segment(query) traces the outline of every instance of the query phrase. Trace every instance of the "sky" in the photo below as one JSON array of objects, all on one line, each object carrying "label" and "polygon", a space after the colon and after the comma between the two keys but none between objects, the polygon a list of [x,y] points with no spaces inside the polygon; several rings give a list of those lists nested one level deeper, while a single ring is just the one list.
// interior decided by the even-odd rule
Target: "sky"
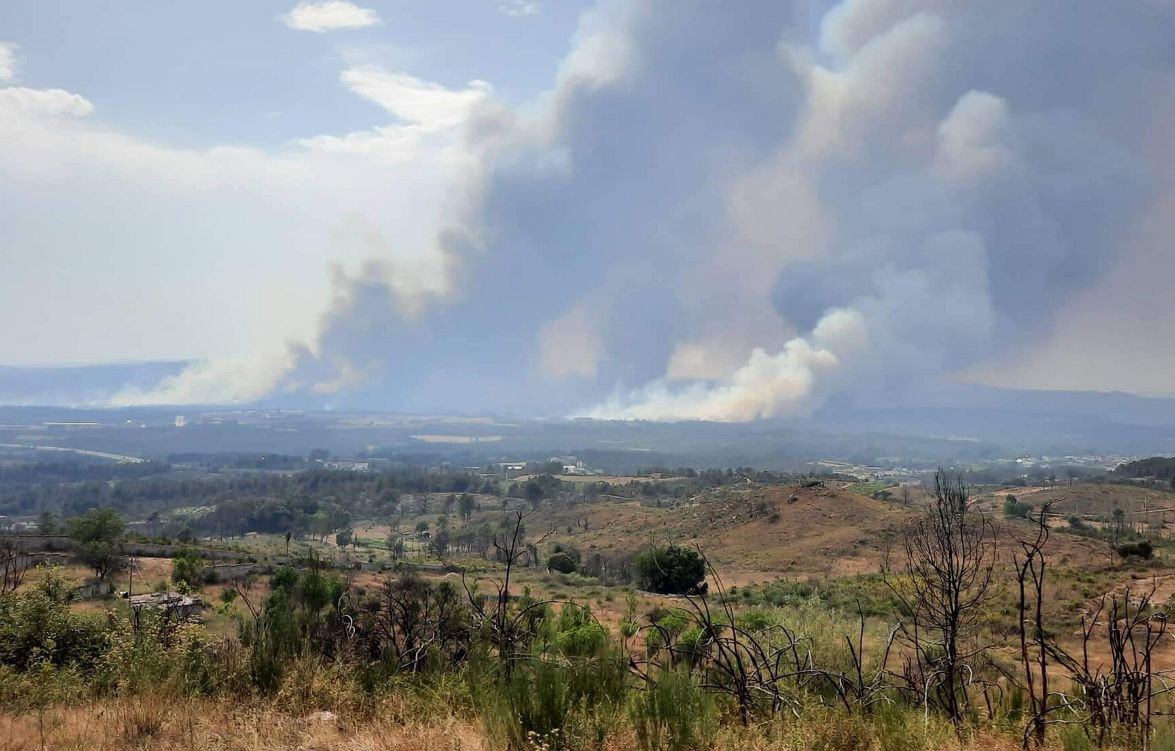
[{"label": "sky", "polygon": [[807,413],[829,402],[897,404],[931,384],[964,381],[1011,387],[1171,394],[1175,354],[1156,334],[1174,320],[1175,149],[1166,133],[1175,111],[1175,5],[1167,0],[992,2],[937,0],[750,0],[732,4],[687,0],[485,0],[148,3],[13,0],[0,4],[0,316],[0,365],[39,366],[183,359],[191,365],[155,384],[129,383],[99,399],[108,405],[276,402],[406,410],[497,410],[628,419],[737,421]]}]

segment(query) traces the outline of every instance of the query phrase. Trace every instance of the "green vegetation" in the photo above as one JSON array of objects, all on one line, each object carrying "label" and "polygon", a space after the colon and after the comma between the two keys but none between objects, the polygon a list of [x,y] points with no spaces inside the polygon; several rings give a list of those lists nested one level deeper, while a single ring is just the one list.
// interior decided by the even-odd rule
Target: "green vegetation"
[{"label": "green vegetation", "polygon": [[1153,546],[1147,539],[1134,542],[1128,542],[1120,544],[1115,547],[1115,551],[1124,558],[1136,558],[1145,560],[1149,560],[1153,555],[1154,551]]},{"label": "green vegetation", "polygon": [[1175,483],[1175,458],[1167,457],[1152,457],[1145,459],[1129,462],[1118,466],[1114,471],[1115,475],[1127,477],[1148,477],[1166,483]]},{"label": "green vegetation", "polygon": [[698,551],[675,545],[653,547],[640,553],[633,562],[633,568],[636,574],[638,586],[644,590],[661,594],[674,594],[681,595],[705,592],[707,587],[705,582],[706,566],[704,559]]},{"label": "green vegetation", "polygon": [[183,585],[189,589],[194,590],[200,589],[203,585],[205,577],[205,569],[204,562],[196,551],[186,547],[173,561],[173,567],[171,577],[172,581]]},{"label": "green vegetation", "polygon": [[[1016,747],[1034,736],[1043,709],[1063,706],[1077,725],[1046,728],[1046,748],[1141,748],[1142,679],[1159,680],[1139,656],[1116,655],[1121,675],[1081,673],[1079,617],[1109,592],[1100,623],[1133,623],[1138,644],[1165,621],[1144,593],[1117,590],[1123,578],[1163,570],[1166,560],[1125,512],[1085,508],[1066,528],[1039,615],[1031,609],[1034,580],[1013,581],[1027,549],[1019,541],[996,554],[990,495],[972,504],[963,485],[940,477],[929,508],[878,504],[845,495],[843,481],[826,479],[812,490],[756,486],[739,473],[717,473],[713,480],[659,472],[619,485],[538,475],[514,481],[477,477],[469,490],[450,489],[461,471],[433,472],[426,492],[371,496],[380,477],[317,471],[318,487],[288,478],[259,478],[301,490],[287,495],[239,495],[255,478],[225,481],[224,495],[192,499],[182,520],[159,514],[134,524],[152,534],[188,532],[188,545],[153,565],[156,587],[169,575],[181,591],[205,589],[205,626],[187,622],[177,612],[134,611],[118,597],[70,603],[70,592],[93,590],[74,566],[70,583],[35,573],[0,597],[0,711],[64,712],[102,706],[128,727],[126,747],[203,747],[159,718],[135,714],[150,696],[161,696],[169,707],[224,706],[290,713],[283,721],[308,734],[309,717],[326,709],[344,718],[326,725],[346,734],[374,724],[433,723],[441,737],[473,733],[486,751],[706,749],[889,751],[951,747]],[[111,577],[131,544],[117,510],[93,509],[67,521],[80,555],[99,579]],[[738,572],[740,586],[724,588],[696,546],[622,544],[633,518],[668,526],[664,539],[718,542],[719,558]],[[208,557],[245,550],[266,575],[207,582]],[[788,545],[803,524],[818,531],[783,557],[753,560],[755,540],[719,547],[746,529]],[[1023,678],[1041,652],[1050,654],[1051,692],[1065,691],[1067,704],[1033,694]],[[1034,507],[1009,495],[1001,508],[1017,522],[1000,525],[1000,534],[1029,537]],[[1081,679],[1130,710],[1108,718],[1089,700]],[[423,742],[365,738],[351,747],[431,747]],[[335,747],[298,736],[254,748]],[[199,534],[263,532],[212,548]],[[1115,649],[1101,630],[1089,638],[1093,655]],[[1152,721],[1174,708],[1166,694],[1155,694]],[[782,571],[805,573],[743,586],[747,572],[763,579]],[[1069,530],[1106,541],[1096,546],[1068,535]],[[892,543],[884,563],[873,536]],[[811,568],[772,566],[795,556]],[[679,492],[708,488],[678,505]],[[100,569],[98,551],[115,559]],[[881,515],[886,529],[865,528]]]},{"label": "green vegetation", "polygon": [[[76,516],[98,507],[109,507],[128,515],[187,507],[209,508],[231,503],[236,505],[219,516],[200,522],[203,529],[216,534],[223,525],[226,532],[260,531],[316,513],[318,502],[335,504],[350,513],[376,514],[394,511],[402,494],[442,492],[455,493],[478,492],[494,495],[499,492],[497,480],[488,481],[468,471],[407,468],[369,473],[335,470],[311,469],[295,473],[266,473],[211,476],[196,480],[174,475],[166,464],[146,463],[119,465],[120,469],[78,471],[85,480],[76,482],[53,479],[70,476],[62,464],[43,471],[44,465],[24,465],[12,483],[0,483],[0,514],[34,514],[49,508],[66,516]],[[97,472],[91,480],[86,472]]]},{"label": "green vegetation", "polygon": [[846,490],[863,495],[871,497],[876,497],[890,486],[886,483],[878,481],[871,481],[869,482],[855,482],[847,486]]},{"label": "green vegetation", "polygon": [[560,573],[567,574],[574,573],[577,567],[577,563],[573,557],[567,553],[561,551],[555,553],[548,557],[547,562],[547,567],[550,571]]},{"label": "green vegetation", "polygon": [[110,647],[111,630],[101,617],[74,613],[61,596],[61,592],[51,585],[8,594],[0,599],[0,665],[22,671],[34,670],[43,664],[74,670],[83,676],[95,674]]},{"label": "green vegetation", "polygon": [[818,580],[793,581],[780,579],[770,583],[731,589],[728,596],[743,606],[751,607],[793,608],[817,605],[821,608],[845,614],[863,613],[866,617],[882,617],[894,612],[895,606],[891,594],[886,588],[882,577],[878,573],[863,576]]},{"label": "green vegetation", "polygon": [[1019,501],[1015,495],[1009,494],[1005,498],[1003,506],[1003,513],[1005,517],[1010,519],[1019,518],[1028,519],[1034,510],[1034,506],[1029,503]]},{"label": "green vegetation", "polygon": [[121,568],[124,564],[121,546],[125,532],[125,524],[122,519],[112,508],[95,509],[68,522],[68,533],[77,545],[76,551],[79,558],[93,569],[99,580],[104,580],[108,574]]}]

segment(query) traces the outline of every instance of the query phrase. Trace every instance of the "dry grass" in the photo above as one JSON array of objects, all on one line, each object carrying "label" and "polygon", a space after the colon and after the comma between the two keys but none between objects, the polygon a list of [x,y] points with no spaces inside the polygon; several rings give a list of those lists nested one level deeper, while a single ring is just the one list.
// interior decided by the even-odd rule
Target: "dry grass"
[{"label": "dry grass", "polygon": [[[1055,503],[1054,510],[1062,514],[1091,514],[1108,516],[1116,508],[1120,508],[1128,514],[1143,514],[1148,511],[1161,517],[1175,520],[1175,510],[1164,515],[1156,509],[1175,509],[1175,494],[1168,491],[1122,484],[1077,483],[1072,486],[1060,485],[1050,488],[1021,489],[1011,488],[1000,491],[995,500],[1002,503],[1003,496],[1010,493],[1038,505],[1050,501]],[[1139,521],[1148,518],[1141,515]]]},{"label": "dry grass", "polygon": [[[454,716],[421,722],[402,721],[403,713],[389,709],[358,721],[345,715],[321,711],[298,716],[280,713],[274,705],[255,704],[242,706],[239,702],[192,699],[172,700],[165,696],[147,695],[72,707],[61,707],[46,711],[44,718],[44,748],[66,751],[134,749],[165,751],[212,749],[260,751],[295,749],[302,751],[354,751],[374,749],[393,751],[478,751],[484,747],[475,722]],[[0,751],[38,751],[42,748],[39,715],[33,713],[20,715],[0,714]]]},{"label": "dry grass", "polygon": [[[585,553],[600,552],[611,555],[635,552],[653,540],[700,546],[733,584],[765,581],[782,574],[828,575],[834,573],[876,569],[882,556],[882,530],[899,528],[911,515],[910,510],[833,487],[768,486],[751,484],[708,491],[675,508],[643,505],[637,502],[607,501],[566,509],[541,508],[531,526],[556,530],[555,540],[571,543]],[[778,512],[778,520],[770,522],[766,508]],[[586,531],[577,526],[582,518],[590,523]]]},{"label": "dry grass", "polygon": [[[44,748],[65,751],[123,750],[156,751],[192,751],[212,749],[231,751],[491,751],[476,719],[449,715],[420,720],[405,719],[401,708],[389,707],[360,718],[320,710],[300,715],[281,713],[275,706],[203,699],[171,700],[163,696],[140,696],[50,710],[44,715]],[[807,751],[814,748],[829,751],[882,751],[883,747],[866,732],[864,718],[843,718],[835,722],[804,722],[781,725],[772,732],[726,728],[717,737],[712,748],[727,751]],[[37,713],[18,715],[0,714],[0,751],[39,751],[43,745]],[[947,751],[1011,751],[1020,747],[1011,736],[984,733],[959,744],[950,732],[940,729],[923,748]],[[637,751],[636,738],[626,731],[607,740],[602,751]],[[1047,749],[1061,749],[1059,741]]]}]

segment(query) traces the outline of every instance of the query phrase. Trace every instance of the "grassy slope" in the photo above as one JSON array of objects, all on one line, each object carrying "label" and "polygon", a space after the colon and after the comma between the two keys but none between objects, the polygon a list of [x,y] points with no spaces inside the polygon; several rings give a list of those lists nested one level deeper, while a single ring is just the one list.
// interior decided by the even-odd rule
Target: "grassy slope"
[{"label": "grassy slope", "polygon": [[[828,580],[878,571],[889,543],[917,518],[916,511],[895,501],[883,502],[837,487],[762,486],[750,484],[706,492],[674,508],[611,500],[564,509],[544,506],[529,521],[533,532],[555,528],[551,541],[569,541],[587,554],[632,552],[653,539],[700,545],[730,586],[782,577]],[[428,718],[407,719],[396,710],[362,711],[329,698],[238,707],[221,702],[188,700],[154,705],[146,700],[108,700],[96,705],[55,709],[48,720],[48,748],[354,748],[481,748],[483,743],[475,719],[456,708]],[[1145,565],[1124,565],[1109,556],[1106,544],[1056,532],[1050,542],[1051,590],[1048,604],[1053,617],[1070,620],[1104,593],[1157,585],[1161,601],[1175,595],[1175,574],[1168,573],[1167,557]],[[518,577],[519,586],[530,586],[537,595],[573,599],[591,604],[606,625],[616,627],[625,602],[621,591],[529,569]],[[1061,497],[1101,510],[1160,502],[1175,496],[1135,487],[1087,485],[1019,493],[1031,502]],[[40,748],[37,715],[14,716],[0,715],[0,749]],[[1012,584],[1006,572],[1016,548],[1015,539],[1033,531],[1027,522],[996,520],[1004,587]],[[166,577],[171,568],[164,559],[140,559],[143,585]],[[470,523],[497,520],[503,512],[487,504]],[[308,720],[315,709],[337,709],[340,721]],[[998,509],[1003,490],[985,496],[983,505]],[[645,612],[661,598],[642,597],[639,612]],[[1163,664],[1175,664],[1175,648],[1162,651]],[[998,747],[1003,738],[977,741],[975,747]],[[362,575],[363,583],[373,587],[382,577],[373,573]],[[383,528],[370,530],[373,535],[387,534]],[[576,524],[586,518],[586,531]],[[790,748],[783,744],[761,748]]]}]

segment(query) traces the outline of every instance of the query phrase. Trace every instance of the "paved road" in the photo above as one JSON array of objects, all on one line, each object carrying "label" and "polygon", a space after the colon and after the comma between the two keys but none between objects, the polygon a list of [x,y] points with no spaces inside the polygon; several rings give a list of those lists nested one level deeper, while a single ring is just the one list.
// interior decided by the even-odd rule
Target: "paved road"
[{"label": "paved road", "polygon": [[0,443],[0,448],[28,449],[41,451],[73,453],[116,461],[122,463],[142,463],[147,460],[138,457],[76,448],[23,444],[16,444]]}]

